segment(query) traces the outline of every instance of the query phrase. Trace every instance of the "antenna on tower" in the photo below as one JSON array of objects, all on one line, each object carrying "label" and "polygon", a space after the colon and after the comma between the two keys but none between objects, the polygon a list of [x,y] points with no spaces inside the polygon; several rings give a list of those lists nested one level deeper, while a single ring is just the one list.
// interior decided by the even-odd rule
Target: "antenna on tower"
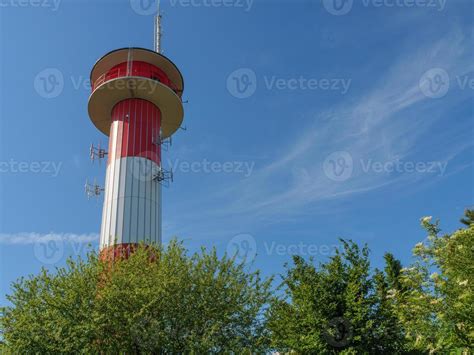
[{"label": "antenna on tower", "polygon": [[158,146],[160,146],[167,151],[172,145],[172,138],[171,136],[167,138],[163,138],[162,134],[162,130],[160,128],[160,131],[158,135],[152,137],[152,143]]},{"label": "antenna on tower", "polygon": [[102,158],[103,160],[108,153],[106,150],[101,148],[100,141],[98,147],[95,147],[92,143],[89,150],[89,152],[91,161],[94,162],[96,159],[99,160],[99,165],[101,161]]},{"label": "antenna on tower", "polygon": [[86,178],[86,182],[84,188],[85,188],[85,192],[89,200],[91,197],[95,197],[98,198],[101,194],[101,193],[105,191],[105,189],[98,185],[95,178],[93,184],[89,184],[88,180]]},{"label": "antenna on tower", "polygon": [[159,6],[159,2],[158,1],[158,6],[157,13],[155,17],[155,26],[154,45],[154,49],[157,53],[161,53],[162,52],[161,47],[161,39],[162,33],[161,22],[162,16],[160,12]]},{"label": "antenna on tower", "polygon": [[161,165],[159,166],[153,170],[153,178],[152,176],[153,181],[156,181],[162,185],[162,186],[169,187],[171,181],[172,183],[173,181],[173,171],[171,170],[167,170],[163,169]]}]

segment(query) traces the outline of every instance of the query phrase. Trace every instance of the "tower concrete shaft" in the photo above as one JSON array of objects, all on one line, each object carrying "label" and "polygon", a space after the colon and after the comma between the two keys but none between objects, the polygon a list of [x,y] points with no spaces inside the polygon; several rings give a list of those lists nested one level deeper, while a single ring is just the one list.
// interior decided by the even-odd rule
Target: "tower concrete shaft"
[{"label": "tower concrete shaft", "polygon": [[161,242],[161,194],[162,186],[154,180],[161,166],[160,155],[161,146],[154,141],[154,137],[158,137],[160,130],[161,114],[159,108],[150,102],[142,99],[127,99],[116,104],[112,111],[112,123],[109,141],[109,157],[107,166],[105,192],[100,245],[101,249],[117,244],[127,244],[143,242],[157,244]]}]

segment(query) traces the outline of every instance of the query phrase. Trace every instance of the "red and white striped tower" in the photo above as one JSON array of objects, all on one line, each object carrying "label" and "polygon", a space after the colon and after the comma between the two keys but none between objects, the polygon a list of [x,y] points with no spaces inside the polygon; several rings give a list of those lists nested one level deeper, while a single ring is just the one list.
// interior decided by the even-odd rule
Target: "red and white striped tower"
[{"label": "red and white striped tower", "polygon": [[159,31],[157,31],[156,51],[140,48],[124,48],[110,52],[97,61],[91,72],[92,93],[89,99],[88,109],[91,120],[100,131],[109,136],[109,146],[100,242],[100,252],[103,257],[112,258],[129,254],[138,243],[161,243],[162,217],[162,182],[168,178],[168,173],[161,168],[161,149],[164,141],[181,127],[184,113],[181,97],[183,92],[183,78],[177,67],[167,58],[159,53]]}]

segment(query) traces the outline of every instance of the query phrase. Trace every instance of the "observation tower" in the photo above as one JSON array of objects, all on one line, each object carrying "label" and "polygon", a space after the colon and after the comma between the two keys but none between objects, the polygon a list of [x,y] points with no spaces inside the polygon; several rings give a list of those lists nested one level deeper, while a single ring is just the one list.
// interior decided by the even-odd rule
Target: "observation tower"
[{"label": "observation tower", "polygon": [[88,104],[88,112],[91,120],[97,129],[109,137],[108,152],[98,147],[91,146],[90,153],[92,159],[107,157],[106,179],[104,188],[86,183],[87,195],[98,195],[104,192],[104,198],[100,240],[100,249],[101,257],[112,258],[129,254],[137,244],[161,244],[162,234],[162,186],[172,180],[172,172],[162,168],[162,150],[171,143],[171,137],[181,126],[184,114],[182,96],[184,87],[183,78],[177,66],[169,59],[160,53],[161,27],[161,16],[157,15],[155,22],[155,50],[140,48],[123,48],[111,51],[99,59],[92,69],[90,77],[92,89]]}]

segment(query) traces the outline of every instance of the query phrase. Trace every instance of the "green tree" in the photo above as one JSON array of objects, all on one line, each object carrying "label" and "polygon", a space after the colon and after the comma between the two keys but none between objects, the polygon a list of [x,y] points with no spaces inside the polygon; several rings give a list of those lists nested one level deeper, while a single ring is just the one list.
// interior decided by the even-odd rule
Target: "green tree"
[{"label": "green tree", "polygon": [[271,332],[272,346],[276,349],[287,352],[329,354],[333,353],[364,354],[395,353],[401,348],[401,330],[394,315],[392,305],[386,300],[389,288],[398,285],[399,262],[390,255],[385,256],[388,262],[386,274],[377,270],[372,276],[368,257],[369,253],[367,246],[361,248],[351,241],[341,240],[344,249],[338,252],[326,263],[321,264],[317,270],[312,261],[308,262],[297,256],[293,259],[294,265],[288,268],[283,280],[284,297],[274,299],[268,314],[268,325]]},{"label": "green tree", "polygon": [[461,229],[449,235],[439,236],[440,231],[438,222],[432,224],[431,217],[422,218],[422,224],[429,234],[426,242],[417,244],[413,251],[416,261],[411,267],[403,270],[401,280],[403,289],[395,293],[399,318],[403,324],[411,348],[416,350],[443,353],[459,352],[468,354],[473,349],[474,337],[474,223],[465,229]]},{"label": "green tree", "polygon": [[402,289],[400,281],[402,265],[400,261],[395,258],[392,254],[388,253],[384,256],[386,265],[384,269],[385,273],[375,269],[374,281],[375,285],[375,298],[376,296],[375,307],[376,311],[374,316],[376,327],[376,338],[384,340],[374,346],[379,346],[378,352],[393,353],[399,354],[406,352],[406,343],[402,325],[397,316],[396,309],[397,305],[394,299],[395,292]]},{"label": "green tree", "polygon": [[4,340],[11,353],[191,353],[264,351],[267,347],[267,336],[263,310],[269,300],[271,280],[262,280],[258,272],[251,273],[246,271],[243,264],[236,264],[233,258],[218,258],[215,251],[204,251],[189,256],[181,243],[173,242],[165,249],[140,247],[129,259],[108,263],[102,262],[92,253],[86,261],[68,261],[67,267],[58,269],[54,274],[44,270],[39,275],[20,280],[13,285],[13,292],[8,298],[13,306],[4,309],[1,323]]},{"label": "green tree", "polygon": [[474,210],[467,209],[466,208],[464,217],[460,220],[464,225],[469,226],[472,224],[474,224]]}]

